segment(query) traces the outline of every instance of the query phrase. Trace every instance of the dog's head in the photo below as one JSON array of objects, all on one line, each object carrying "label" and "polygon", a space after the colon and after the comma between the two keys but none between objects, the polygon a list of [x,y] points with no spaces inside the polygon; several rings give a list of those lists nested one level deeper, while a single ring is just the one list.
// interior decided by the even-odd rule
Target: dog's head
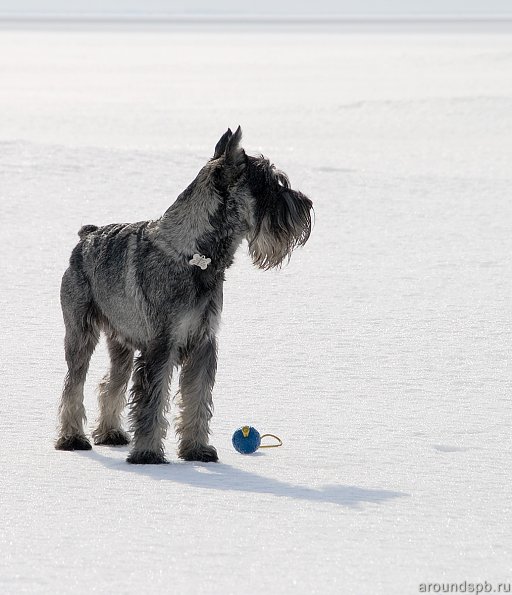
[{"label": "dog's head", "polygon": [[304,245],[310,236],[312,223],[311,219],[312,201],[302,193],[291,189],[288,177],[262,156],[248,156],[240,145],[242,133],[240,126],[233,134],[229,128],[217,143],[211,163],[215,165],[214,173],[216,185],[221,195],[240,201],[240,212],[244,213],[250,254],[255,265],[264,270],[280,266],[285,258],[289,259],[295,247]]}]

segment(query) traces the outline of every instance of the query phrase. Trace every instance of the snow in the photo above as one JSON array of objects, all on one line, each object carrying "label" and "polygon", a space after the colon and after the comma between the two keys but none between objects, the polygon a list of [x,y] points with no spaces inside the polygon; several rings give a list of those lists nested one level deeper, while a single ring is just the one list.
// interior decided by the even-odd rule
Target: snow
[{"label": "snow", "polygon": [[[0,37],[0,167],[1,233],[0,452],[0,593],[307,593],[390,594],[415,593],[424,582],[510,581],[512,555],[510,480],[512,422],[510,365],[511,271],[512,38],[506,34],[401,34],[251,28],[140,30],[107,27],[75,30],[2,30]],[[80,225],[153,219],[163,212],[207,160],[224,129],[242,124],[247,151],[264,153],[289,174],[293,185],[314,199],[316,223],[309,243],[279,272],[258,272],[242,249],[227,276],[212,438],[221,456],[219,465],[178,462],[173,431],[166,440],[170,466],[128,466],[125,448],[96,447],[88,452],[55,452],[56,409],[65,371],[58,287]],[[244,423],[281,436],[285,446],[243,457],[230,444],[232,432]],[[108,365],[103,344],[93,357],[85,393],[90,431],[96,415],[95,387]]]}]

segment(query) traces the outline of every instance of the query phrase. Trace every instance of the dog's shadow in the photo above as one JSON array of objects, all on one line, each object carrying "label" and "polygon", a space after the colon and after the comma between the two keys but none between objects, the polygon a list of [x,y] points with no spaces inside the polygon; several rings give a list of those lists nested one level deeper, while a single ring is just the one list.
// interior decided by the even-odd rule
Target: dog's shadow
[{"label": "dog's shadow", "polygon": [[131,465],[121,460],[107,456],[98,450],[80,451],[81,455],[97,461],[111,470],[148,476],[155,480],[182,484],[201,489],[246,492],[260,494],[266,494],[293,499],[336,504],[351,508],[357,508],[363,503],[381,504],[392,499],[409,496],[407,493],[380,489],[371,489],[348,485],[331,484],[315,489],[266,477],[222,463],[197,463],[175,462],[168,465]]}]

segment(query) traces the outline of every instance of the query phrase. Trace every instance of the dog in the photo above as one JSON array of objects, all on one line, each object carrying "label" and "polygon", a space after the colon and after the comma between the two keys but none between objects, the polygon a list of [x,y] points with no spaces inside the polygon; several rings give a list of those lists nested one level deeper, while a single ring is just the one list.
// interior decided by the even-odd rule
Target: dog
[{"label": "dog", "polygon": [[133,369],[129,418],[133,439],[127,462],[135,464],[166,464],[164,444],[167,428],[168,393],[173,369],[180,368],[176,432],[179,439],[178,456],[187,461],[215,462],[219,459],[216,450],[209,442],[209,424],[213,411],[212,393],[217,365],[217,333],[222,308],[225,271],[233,262],[237,248],[245,238],[253,264],[264,270],[279,267],[297,246],[303,246],[310,236],[312,224],[312,201],[302,193],[291,189],[288,178],[264,157],[247,155],[241,146],[242,131],[239,126],[234,134],[229,128],[217,143],[213,156],[160,219],[129,224],[89,225],[82,227],[61,284],[61,303],[65,327],[65,355],[68,368],[59,408],[59,434],[55,447],[60,450],[90,450],[91,444],[84,432],[85,415],[83,390],[90,359],[101,331],[105,332],[111,364],[109,372],[100,383],[98,396],[100,415],[92,436],[96,445],[127,445],[131,437],[121,426],[121,414],[126,403],[126,391]]}]

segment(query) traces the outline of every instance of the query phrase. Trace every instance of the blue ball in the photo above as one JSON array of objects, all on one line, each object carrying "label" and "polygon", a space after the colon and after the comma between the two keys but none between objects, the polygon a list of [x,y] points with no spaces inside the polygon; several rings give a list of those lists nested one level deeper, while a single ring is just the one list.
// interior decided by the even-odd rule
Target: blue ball
[{"label": "blue ball", "polygon": [[252,426],[243,426],[234,432],[232,439],[233,446],[240,454],[250,454],[255,452],[259,448],[261,441],[260,433]]}]

